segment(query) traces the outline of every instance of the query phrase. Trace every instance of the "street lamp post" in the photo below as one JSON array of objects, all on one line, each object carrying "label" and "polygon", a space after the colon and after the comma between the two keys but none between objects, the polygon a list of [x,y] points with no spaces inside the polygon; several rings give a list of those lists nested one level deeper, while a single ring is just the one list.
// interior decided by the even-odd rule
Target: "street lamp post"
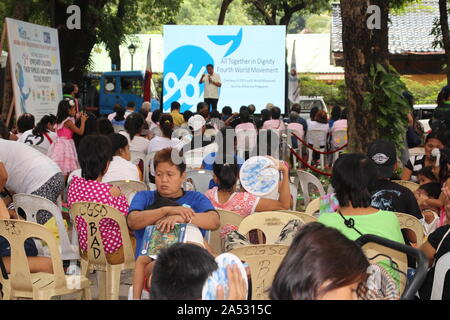
[{"label": "street lamp post", "polygon": [[133,57],[135,53],[137,47],[132,43],[128,46],[128,49],[131,56],[131,71],[133,71]]}]

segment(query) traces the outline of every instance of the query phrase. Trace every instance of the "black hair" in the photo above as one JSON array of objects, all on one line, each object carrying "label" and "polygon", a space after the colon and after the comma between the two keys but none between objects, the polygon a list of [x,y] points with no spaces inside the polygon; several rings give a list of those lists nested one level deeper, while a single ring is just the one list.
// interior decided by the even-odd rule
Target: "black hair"
[{"label": "black hair", "polygon": [[276,107],[272,107],[270,110],[271,115],[272,119],[278,120],[281,116],[281,112],[280,108]]},{"label": "black hair", "polygon": [[140,113],[136,112],[132,112],[126,119],[124,124],[124,128],[126,131],[130,136],[130,142],[135,136],[139,136],[142,130],[144,125],[144,121],[143,117]]},{"label": "black hair", "polygon": [[261,110],[261,112],[262,120],[265,121],[270,120],[271,114],[269,110],[268,109],[265,109]]},{"label": "black hair", "polygon": [[114,118],[114,120],[118,121],[122,121],[126,119],[125,118],[126,109],[122,107],[121,107],[117,109],[116,114]]},{"label": "black hair", "polygon": [[318,107],[312,107],[310,111],[310,120],[313,121],[314,121],[316,113],[320,110],[319,109]]},{"label": "black hair", "polygon": [[[361,248],[356,243],[345,236],[335,228],[328,227],[318,222],[313,222],[302,226],[294,238],[275,275],[269,294],[271,300],[316,300],[328,292],[354,283],[358,281],[365,281],[367,267],[369,263]],[[329,281],[328,286],[322,286]]]},{"label": "black hair", "polygon": [[81,174],[84,179],[89,180],[96,180],[100,176],[106,173],[108,162],[112,160],[112,148],[110,140],[105,135],[88,135],[83,137],[78,148],[78,158],[81,169]]},{"label": "black hair", "polygon": [[17,128],[19,133],[23,133],[26,131],[33,129],[35,126],[35,119],[33,115],[29,113],[24,113],[18,118],[17,123]]},{"label": "black hair", "polygon": [[432,182],[430,183],[424,184],[419,187],[419,190],[422,190],[426,192],[428,196],[432,198],[437,199],[440,197],[441,191],[441,184],[437,182]]},{"label": "black hair", "polygon": [[[74,135],[73,138],[76,148],[78,148],[80,143],[83,138],[84,137],[90,135],[97,135],[99,132],[98,127],[98,123],[96,115],[91,112],[88,112],[87,115],[88,117],[85,123],[85,128],[83,134],[84,135]],[[80,127],[81,125],[81,119],[77,119],[75,122],[75,126]]]},{"label": "black hair", "polygon": [[213,68],[215,67],[211,64],[207,64],[206,67],[206,68],[210,67]]},{"label": "black hair", "polygon": [[[60,124],[67,118],[70,117],[70,109],[75,108],[75,104],[73,99],[70,99],[66,98],[62,100],[61,100],[58,105],[57,116],[56,114],[57,119],[57,123]],[[71,101],[74,104],[72,105],[71,106]]]},{"label": "black hair", "polygon": [[221,118],[220,114],[218,110],[213,110],[212,112],[211,110],[210,117],[212,118],[216,118],[221,119]]},{"label": "black hair", "polygon": [[224,108],[223,106],[222,113],[224,115],[231,115],[232,113],[232,108],[229,106],[225,106]]},{"label": "black hair", "polygon": [[99,134],[103,135],[107,135],[113,133],[114,133],[114,129],[110,121],[106,118],[101,118],[97,120],[98,132]]},{"label": "black hair", "polygon": [[[143,108],[139,108],[141,109],[137,112],[140,113],[143,117],[145,121],[147,118],[149,113],[149,111]],[[144,126],[146,122],[147,124],[146,120],[144,124]]]},{"label": "black hair", "polygon": [[111,143],[111,147],[112,153],[113,156],[117,154],[119,151],[120,150],[124,148],[128,145],[128,141],[126,137],[124,135],[117,133],[112,133],[107,136],[109,139]]},{"label": "black hair", "polygon": [[10,132],[8,128],[3,121],[3,120],[0,119],[0,138],[2,138],[6,140],[9,140],[10,134]]},{"label": "black hair", "polygon": [[127,108],[134,109],[136,105],[137,104],[133,101],[129,101],[127,104]]},{"label": "black hair", "polygon": [[126,109],[119,104],[115,104],[113,108],[113,112],[117,112],[116,113],[123,108],[124,109]]},{"label": "black hair", "polygon": [[53,125],[56,124],[57,120],[56,116],[51,114],[49,115],[44,115],[41,119],[36,125],[33,130],[32,133],[34,136],[43,136],[44,133],[48,133],[49,131],[47,127],[49,123]]},{"label": "black hair", "polygon": [[242,110],[240,113],[240,117],[241,123],[247,123],[251,121],[250,118],[250,114],[248,110]]},{"label": "black hair", "polygon": [[209,106],[204,102],[199,102],[197,105],[197,113],[198,113],[204,108]]},{"label": "black hair", "polygon": [[440,100],[438,97],[439,103],[443,103],[445,101],[449,99],[450,95],[450,86],[448,85],[442,88],[440,92]]},{"label": "black hair", "polygon": [[222,164],[215,162],[213,166],[213,171],[215,175],[219,180],[218,187],[219,190],[228,191],[230,192],[236,184],[238,179],[239,170],[239,166],[235,163],[228,163]]},{"label": "black hair", "polygon": [[292,111],[294,111],[300,114],[301,109],[300,104],[296,103],[294,103],[293,105],[292,103],[291,110]]},{"label": "black hair", "polygon": [[153,111],[151,118],[151,121],[156,124],[157,123],[159,122],[159,119],[161,115],[161,110],[158,109],[158,110]]},{"label": "black hair", "polygon": [[248,110],[251,116],[252,115],[255,113],[256,109],[256,108],[253,104],[249,104],[251,105],[248,105]]},{"label": "black hair", "polygon": [[177,243],[169,247],[161,250],[155,263],[152,275],[150,297],[151,300],[190,300],[201,299],[203,285],[207,279],[218,267],[213,256],[204,249],[197,245],[188,243]]},{"label": "black hair", "polygon": [[171,139],[174,125],[172,116],[169,114],[162,114],[159,121],[159,125],[164,137]]},{"label": "black hair", "polygon": [[246,111],[248,111],[248,107],[244,105],[240,107],[239,112]]},{"label": "black hair", "polygon": [[436,139],[442,142],[443,145],[446,146],[448,141],[446,132],[443,130],[437,130],[439,131],[433,130],[432,132],[428,134],[425,140],[425,144],[431,139]]},{"label": "black hair", "polygon": [[182,107],[181,106],[179,102],[175,101],[174,100],[171,104],[171,111],[178,110]]},{"label": "black hair", "polygon": [[423,168],[417,172],[417,176],[422,175],[420,176],[424,176],[429,179],[433,181],[437,182],[438,180],[434,173],[433,172],[433,168],[432,166],[423,167]]},{"label": "black hair", "polygon": [[347,120],[348,112],[347,108],[346,108],[342,110],[341,115],[341,120]]},{"label": "black hair", "polygon": [[63,94],[73,94],[71,93],[75,90],[75,86],[73,82],[72,81],[68,81],[63,87]]},{"label": "black hair", "polygon": [[373,184],[376,180],[377,174],[377,170],[374,164],[365,155],[356,153],[342,154],[336,161],[333,167],[333,175],[331,180],[333,188],[335,189],[336,197],[341,207],[346,207],[351,204],[354,208],[369,207],[371,203],[371,189]]},{"label": "black hair", "polygon": [[439,182],[443,185],[450,175],[449,172],[448,165],[450,165],[450,148],[446,147],[445,148],[440,150],[439,172]]},{"label": "black hair", "polygon": [[189,119],[190,118],[194,115],[193,112],[189,111],[191,110],[186,110],[183,114],[184,121],[187,122]]},{"label": "black hair", "polygon": [[341,114],[341,108],[339,106],[335,106],[332,108],[331,115],[331,120],[338,121],[336,120],[340,120]]}]

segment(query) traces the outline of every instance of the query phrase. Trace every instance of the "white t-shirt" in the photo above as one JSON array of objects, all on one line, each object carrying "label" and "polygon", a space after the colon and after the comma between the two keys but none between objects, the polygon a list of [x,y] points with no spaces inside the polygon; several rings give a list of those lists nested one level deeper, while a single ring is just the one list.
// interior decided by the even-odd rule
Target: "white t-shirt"
[{"label": "white t-shirt", "polygon": [[[316,121],[310,121],[308,124],[308,133],[312,130],[317,130],[322,131],[326,133],[328,133],[330,129],[328,123],[320,123]],[[325,135],[321,138],[320,143],[321,146],[325,146],[326,144],[326,134],[323,134]],[[308,138],[308,143],[311,144],[313,144],[312,143],[309,137]]]},{"label": "white t-shirt", "polygon": [[39,151],[23,143],[16,141],[12,141],[0,139],[0,159],[3,163],[8,174],[8,179],[6,184],[6,188],[11,191],[17,193],[32,193],[38,189],[57,173],[61,171],[58,165],[51,159]]},{"label": "white t-shirt", "polygon": [[125,131],[120,131],[119,133],[123,135],[127,138],[130,147],[130,151],[134,151],[141,152],[145,154],[147,153],[148,147],[150,141],[147,139],[138,135],[134,136],[133,140],[130,141],[130,135]]},{"label": "white t-shirt", "polygon": [[[116,112],[114,112],[108,115],[108,120],[111,121],[113,120],[116,115]],[[126,111],[124,116],[125,120],[132,112],[130,111]]]},{"label": "white t-shirt", "polygon": [[[48,150],[51,144],[49,140],[44,136],[36,136],[32,134],[32,129],[23,133],[19,140],[18,141],[26,144],[38,146],[46,150]],[[50,138],[52,141],[52,143],[56,140],[57,134],[54,132],[49,131],[47,134]]]},{"label": "white t-shirt", "polygon": [[209,98],[214,99],[218,99],[219,97],[219,87],[213,84],[212,81],[217,82],[221,82],[220,74],[214,73],[211,76],[211,83],[209,80],[209,74],[206,74],[203,79],[204,81],[204,97],[205,99]]},{"label": "white t-shirt", "polygon": [[116,181],[129,180],[140,181],[139,171],[136,165],[129,161],[119,156],[114,156],[112,161],[110,163],[107,171],[102,180],[102,182],[109,183],[107,182]]}]

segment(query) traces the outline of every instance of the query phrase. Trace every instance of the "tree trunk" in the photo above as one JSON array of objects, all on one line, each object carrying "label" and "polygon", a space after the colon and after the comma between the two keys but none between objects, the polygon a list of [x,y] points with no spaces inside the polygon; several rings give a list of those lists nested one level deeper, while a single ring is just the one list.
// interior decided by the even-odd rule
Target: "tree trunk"
[{"label": "tree trunk", "polygon": [[[112,48],[109,48],[109,54],[111,61],[112,64],[115,65],[116,69],[114,70],[120,71],[121,69],[121,62],[120,51],[121,39],[117,38],[117,41],[114,41],[114,44]],[[125,16],[125,0],[120,0],[118,5],[117,14],[117,22],[118,20],[121,25],[122,21]],[[123,30],[122,25],[119,30]]]},{"label": "tree trunk", "polygon": [[439,0],[440,22],[441,29],[444,47],[445,51],[447,68],[446,66],[447,82],[448,86],[450,83],[450,37],[449,30],[448,17],[447,4],[447,0]]},{"label": "tree trunk", "polygon": [[[1,114],[1,118],[6,121],[9,112],[9,108],[14,97],[13,92],[12,82],[11,69],[10,71],[11,65],[10,56],[8,55],[5,71],[4,85],[3,94],[2,104],[0,106]],[[27,6],[24,0],[17,0],[15,3],[13,17],[15,19],[23,21],[28,21],[28,13]],[[0,53],[3,48],[0,48]],[[6,36],[4,40],[7,40]]]},{"label": "tree trunk", "polygon": [[221,6],[220,12],[218,20],[218,25],[223,25],[225,20],[226,13],[229,6],[232,2],[234,0],[223,0]]},{"label": "tree trunk", "polygon": [[387,2],[383,0],[372,0],[370,4],[378,5],[381,10],[381,28],[370,30],[367,26],[366,22],[369,16],[367,14],[368,2],[364,1],[341,0],[342,34],[344,57],[345,78],[347,90],[348,126],[348,130],[349,148],[351,152],[359,152],[366,153],[368,144],[379,137],[379,133],[377,123],[377,106],[372,106],[370,113],[367,109],[363,109],[364,95],[369,89],[369,71],[371,64],[380,63],[386,66],[389,62],[388,41],[388,29],[387,24],[389,8]]},{"label": "tree trunk", "polygon": [[89,1],[79,0],[74,0],[72,4],[79,5],[81,12],[81,30],[69,30],[66,25],[66,21],[69,16],[66,14],[67,5],[64,0],[57,0],[55,6],[55,23],[58,30],[58,34],[60,51],[62,78],[63,82],[70,80],[81,81],[87,65],[89,61],[91,51],[97,41],[96,30],[101,21],[101,13],[107,0],[93,0]]}]

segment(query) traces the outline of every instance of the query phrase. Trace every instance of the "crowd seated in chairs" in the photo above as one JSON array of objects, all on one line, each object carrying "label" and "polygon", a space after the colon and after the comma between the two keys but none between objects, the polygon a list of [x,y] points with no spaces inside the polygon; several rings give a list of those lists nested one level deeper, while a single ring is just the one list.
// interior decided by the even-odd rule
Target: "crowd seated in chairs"
[{"label": "crowd seated in chairs", "polygon": [[[177,116],[178,126],[189,133],[176,131],[172,116],[154,111],[148,134],[144,128],[145,114],[130,112],[124,123],[124,132],[87,135],[81,139],[77,149],[77,160],[82,170],[73,173],[66,185],[69,216],[64,217],[73,223],[72,237],[62,228],[61,201],[57,199],[64,188],[64,179],[51,190],[45,186],[60,170],[51,175],[52,161],[39,152],[20,142],[8,142],[9,132],[0,132],[0,188],[6,180],[6,186],[17,197],[0,201],[0,237],[2,299],[21,297],[43,299],[73,293],[84,299],[91,299],[88,277],[94,269],[98,277],[99,299],[119,300],[121,270],[135,270],[129,299],[139,299],[149,291],[150,299],[201,299],[203,286],[211,274],[218,269],[217,255],[227,251],[248,264],[246,277],[236,268],[227,268],[232,294],[227,297],[219,288],[214,296],[220,299],[289,299],[293,300],[348,299],[389,299],[410,298],[411,288],[418,290],[421,299],[447,298],[448,280],[449,225],[440,221],[424,240],[423,214],[429,207],[440,208],[447,202],[448,188],[438,197],[432,196],[429,186],[416,191],[422,210],[408,209],[391,211],[374,207],[373,183],[380,177],[374,153],[368,157],[357,154],[334,155],[332,185],[335,192],[326,195],[321,183],[298,168],[293,176],[284,162],[276,160],[281,182],[273,194],[259,198],[240,187],[239,170],[245,158],[265,153],[279,160],[283,135],[293,133],[316,149],[331,151],[346,146],[346,114],[328,121],[320,109],[305,126],[294,113],[286,127],[278,107],[271,106],[260,121],[247,107],[242,107],[240,113],[220,119],[216,113],[212,118],[203,104],[199,104],[199,114]],[[14,292],[16,249],[7,250],[7,229],[12,225],[28,230],[30,238],[23,239],[30,283],[37,280],[56,284],[46,291],[42,286],[30,286],[27,292]],[[163,233],[173,230],[176,224],[187,224],[185,243],[175,244],[159,252],[157,256],[141,255],[140,249],[149,225]],[[405,251],[358,245],[360,237],[368,234],[378,235],[401,246],[407,240],[415,246]],[[406,253],[410,249],[415,253],[422,251],[432,264],[429,274],[423,272],[424,259],[417,253],[417,275],[406,283]],[[62,260],[79,260],[81,264],[79,289],[72,291],[60,281],[71,281],[73,275],[63,274]],[[46,175],[29,172],[27,177],[18,176],[19,169],[28,168],[32,164],[21,161],[21,153],[31,152],[33,158],[40,159]],[[56,208],[20,205],[18,193],[33,194],[47,198]],[[296,199],[300,184],[306,200],[306,212],[297,212],[292,200]],[[49,245],[50,257],[37,257],[39,235]],[[271,261],[269,271],[262,277],[256,277],[261,261]],[[308,183],[312,180],[320,192],[320,199],[309,197]],[[55,233],[44,232],[50,227],[44,223],[53,217],[58,216]],[[15,147],[15,143],[27,148],[15,155],[15,161],[11,161],[8,154]],[[185,162],[177,163],[172,158],[173,147],[184,150],[179,154]],[[373,288],[376,277],[383,279],[383,292]],[[26,222],[13,224],[18,217],[16,210],[23,211]],[[408,189],[394,182],[414,202],[408,190],[419,186],[408,184]],[[297,143],[297,150],[304,146],[296,138],[287,141]],[[447,161],[446,152],[441,151],[441,162]],[[189,183],[195,191],[183,190]],[[328,159],[322,154],[322,168]],[[80,256],[67,255],[70,249]],[[188,280],[192,285],[188,288],[182,284]],[[150,182],[154,182],[154,190],[149,191]],[[406,239],[401,229],[407,229]],[[376,260],[382,267],[372,265]],[[27,184],[19,181],[33,181]]]}]

